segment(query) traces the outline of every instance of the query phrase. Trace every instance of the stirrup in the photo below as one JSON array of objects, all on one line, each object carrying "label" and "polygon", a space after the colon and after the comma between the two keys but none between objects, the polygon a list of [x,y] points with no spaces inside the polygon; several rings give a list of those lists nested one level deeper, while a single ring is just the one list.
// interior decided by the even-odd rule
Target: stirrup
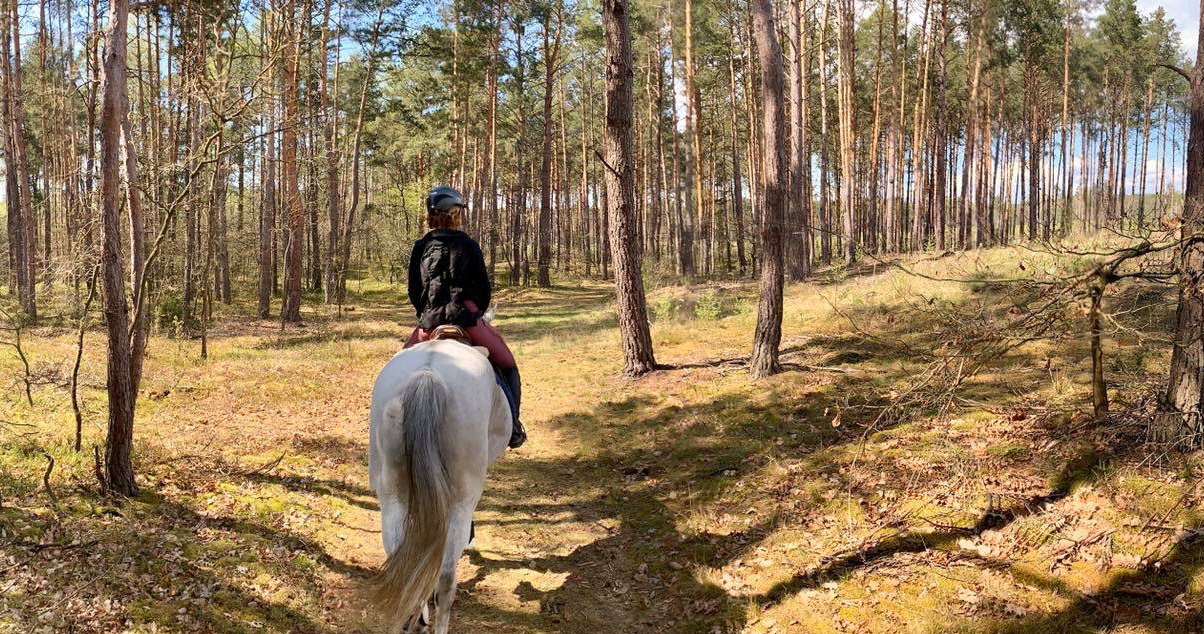
[{"label": "stirrup", "polygon": [[527,434],[523,425],[515,419],[512,422],[512,430],[511,437],[508,443],[508,447],[511,449],[516,449],[525,444],[528,439]]}]

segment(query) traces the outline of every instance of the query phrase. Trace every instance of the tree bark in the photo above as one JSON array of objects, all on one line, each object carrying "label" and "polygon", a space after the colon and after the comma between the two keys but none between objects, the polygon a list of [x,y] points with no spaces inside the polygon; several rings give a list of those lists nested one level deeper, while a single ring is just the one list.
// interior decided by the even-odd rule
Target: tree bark
[{"label": "tree bark", "polygon": [[780,137],[784,128],[783,77],[780,47],[769,0],[752,0],[755,37],[761,66],[764,144],[764,153],[762,157],[764,196],[765,201],[762,221],[761,248],[761,291],[750,366],[751,375],[755,378],[765,377],[780,371],[779,354],[783,305],[783,260],[782,225],[786,193],[787,147]]},{"label": "tree bark", "polygon": [[800,29],[802,21],[801,10],[802,1],[790,0],[788,18],[788,33],[789,47],[787,51],[790,71],[788,78],[790,99],[789,130],[789,159],[787,209],[785,221],[784,244],[787,273],[792,280],[803,280],[807,274],[806,256],[803,242],[806,236],[802,220],[805,203],[803,192],[804,169],[803,138],[806,121],[803,115],[803,88],[806,78],[803,73],[803,43]]},{"label": "tree bark", "polygon": [[305,221],[299,188],[298,147],[298,131],[301,123],[298,96],[298,79],[300,68],[300,53],[301,39],[295,3],[285,1],[283,5],[283,26],[288,53],[282,61],[288,65],[284,70],[284,117],[282,135],[282,160],[285,210],[286,215],[284,295],[281,317],[283,322],[296,323],[302,321],[300,312]]},{"label": "tree bark", "polygon": [[343,229],[340,245],[342,251],[340,255],[337,303],[341,306],[346,300],[346,282],[350,264],[351,239],[361,196],[361,143],[368,90],[373,80],[378,56],[378,46],[385,5],[383,1],[379,6],[373,29],[372,42],[367,55],[368,59],[364,80],[361,86],[355,127],[352,133],[353,137],[351,154],[352,170],[350,189],[350,199],[346,217],[342,223]]},{"label": "tree bark", "polygon": [[104,488],[113,493],[129,496],[136,494],[131,454],[136,395],[132,380],[132,353],[128,330],[128,320],[123,269],[122,240],[119,218],[120,212],[121,159],[120,154],[121,123],[126,96],[126,31],[129,7],[128,0],[111,0],[100,92],[101,99],[99,120],[101,164],[100,179],[101,200],[103,301],[108,342],[107,383],[109,410],[105,457]]},{"label": "tree bark", "polygon": [[[1181,235],[1186,242],[1180,252],[1180,270],[1179,299],[1176,320],[1176,334],[1173,346],[1168,386],[1165,401],[1169,408],[1186,416],[1184,433],[1198,437],[1201,430],[1201,411],[1204,407],[1204,294],[1204,242],[1199,238],[1204,232],[1204,30],[1200,31],[1195,69],[1190,73],[1190,128],[1187,152],[1186,187]],[[1200,13],[1204,17],[1204,0],[1200,1]]]},{"label": "tree bark", "polygon": [[[26,320],[37,321],[36,286],[36,240],[25,149],[22,107],[23,98],[20,89],[20,52],[19,25],[14,1],[1,9],[3,28],[1,45],[4,92],[4,127],[9,220],[10,226],[10,247],[15,268],[19,304]],[[15,52],[9,46],[16,46]]]},{"label": "tree bark", "polygon": [[552,154],[554,150],[552,139],[552,107],[556,68],[561,44],[562,29],[560,23],[559,4],[555,12],[555,37],[551,36],[553,17],[550,7],[543,24],[543,61],[545,69],[545,79],[543,109],[542,148],[542,159],[540,171],[541,191],[537,248],[537,284],[541,287],[550,287],[551,249],[552,236],[551,169]]},{"label": "tree bark", "polygon": [[624,358],[624,371],[629,376],[637,376],[656,369],[646,308],[636,233],[634,207],[634,165],[632,161],[632,144],[633,76],[629,8],[628,0],[603,0],[603,12],[607,57],[606,75],[607,105],[604,145],[609,223],[609,237],[614,267],[620,327]]},{"label": "tree bark", "polygon": [[[321,110],[325,120],[328,231],[325,265],[325,303],[330,304],[338,303],[339,271],[339,241],[341,234],[342,200],[339,165],[338,108],[330,98],[330,85],[338,86],[339,60],[336,52],[333,83],[328,80],[328,57],[327,48],[329,43],[331,6],[335,0],[327,0],[324,12],[324,18],[320,48],[321,53],[320,78]],[[336,51],[340,49],[336,43]]]},{"label": "tree bark", "polygon": [[273,234],[276,225],[275,212],[276,207],[275,138],[276,117],[274,105],[269,104],[269,113],[264,118],[265,137],[261,171],[262,198],[259,217],[258,280],[258,302],[257,313],[260,318],[267,319],[270,314],[271,297],[274,289],[273,263],[274,259]]},{"label": "tree bark", "polygon": [[1073,142],[1072,129],[1069,119],[1069,103],[1070,81],[1069,64],[1071,36],[1071,3],[1067,1],[1067,14],[1065,18],[1064,35],[1063,81],[1061,157],[1063,177],[1063,198],[1064,202],[1061,228],[1061,232],[1064,237],[1069,234],[1072,226],[1071,217],[1071,170],[1068,162],[1073,150],[1072,146]]},{"label": "tree bark", "polygon": [[946,247],[946,215],[947,185],[946,178],[947,156],[946,152],[947,140],[947,93],[946,89],[948,58],[947,50],[948,30],[948,0],[941,0],[941,11],[939,27],[939,67],[935,91],[937,95],[937,109],[935,125],[934,178],[932,193],[936,226],[936,245],[939,251],[944,251]]},{"label": "tree bark", "polygon": [[[682,275],[691,276],[698,274],[698,266],[694,258],[695,227],[701,204],[702,190],[700,180],[701,144],[697,92],[695,77],[693,29],[693,0],[685,0],[685,71],[686,127],[685,131],[688,136],[689,152],[685,159],[686,182],[685,210],[680,222],[682,270]],[[705,269],[708,255],[703,251],[701,258]]]},{"label": "tree bark", "polygon": [[729,17],[729,94],[730,120],[732,183],[732,201],[735,230],[735,236],[739,273],[742,278],[746,274],[747,266],[744,239],[743,201],[743,188],[741,179],[738,131],[738,109],[736,97],[736,83],[735,60],[737,56],[735,36],[735,11]]},{"label": "tree bark", "polygon": [[857,256],[857,237],[855,232],[856,202],[855,148],[854,85],[854,0],[838,0],[838,32],[839,78],[838,85],[839,101],[841,168],[842,191],[840,201],[841,205],[843,247],[846,264],[850,266],[854,264]]},{"label": "tree bark", "polygon": [[[980,5],[979,9],[982,13],[977,34],[973,71],[969,79],[970,87],[967,117],[966,142],[963,162],[962,195],[959,205],[959,215],[966,225],[963,231],[964,239],[963,246],[975,245],[980,247],[985,244],[985,218],[982,212],[982,206],[976,206],[974,213],[969,206],[970,176],[975,157],[978,114],[978,98],[987,20],[985,5]],[[978,237],[974,237],[972,228],[976,229]],[[983,155],[979,160],[984,161],[987,157]],[[971,223],[971,216],[975,217],[975,222]]]},{"label": "tree bark", "polygon": [[832,0],[826,0],[819,26],[820,31],[819,46],[819,75],[821,119],[820,146],[820,185],[819,220],[821,235],[821,262],[826,265],[831,264],[832,258],[832,226],[828,192],[829,153],[830,147],[828,116],[828,90],[827,86],[828,46],[827,34]]}]

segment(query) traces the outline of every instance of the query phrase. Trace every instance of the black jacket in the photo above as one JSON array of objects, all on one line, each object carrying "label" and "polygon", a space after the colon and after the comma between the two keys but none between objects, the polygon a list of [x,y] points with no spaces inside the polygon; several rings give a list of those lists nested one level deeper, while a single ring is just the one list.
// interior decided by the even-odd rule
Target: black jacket
[{"label": "black jacket", "polygon": [[[467,328],[477,325],[478,318],[488,309],[491,301],[491,286],[481,249],[475,241],[463,231],[440,229],[430,232],[414,244],[409,264],[408,289],[409,298],[416,311],[420,327],[429,330],[442,325],[451,324]],[[472,300],[479,312],[471,312],[463,303]]]}]

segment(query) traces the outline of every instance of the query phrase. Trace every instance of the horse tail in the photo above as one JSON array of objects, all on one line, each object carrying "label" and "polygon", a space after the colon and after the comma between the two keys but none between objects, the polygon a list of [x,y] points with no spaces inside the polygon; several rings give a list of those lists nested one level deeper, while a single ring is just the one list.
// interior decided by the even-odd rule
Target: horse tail
[{"label": "horse tail", "polygon": [[451,492],[448,475],[440,447],[439,434],[447,406],[447,391],[444,382],[428,368],[416,374],[385,407],[384,425],[399,426],[404,444],[404,468],[395,470],[397,491],[406,495],[406,514],[401,544],[388,558],[377,577],[375,600],[378,607],[401,623],[407,623],[420,612],[435,590],[445,550]]}]

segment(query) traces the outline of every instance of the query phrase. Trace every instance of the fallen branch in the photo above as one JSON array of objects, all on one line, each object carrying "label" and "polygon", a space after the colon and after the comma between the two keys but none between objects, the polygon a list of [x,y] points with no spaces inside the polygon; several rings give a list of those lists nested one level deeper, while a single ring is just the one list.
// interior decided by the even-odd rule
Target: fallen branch
[{"label": "fallen branch", "polygon": [[49,480],[55,466],[55,459],[47,452],[43,452],[44,457],[48,460],[47,468],[43,474],[42,480],[45,491],[54,506],[57,506],[58,502],[56,495],[54,493]]},{"label": "fallen branch", "polygon": [[[41,552],[45,550],[69,550],[87,548],[98,544],[100,540],[91,540],[86,542],[72,541],[74,542],[63,542],[43,543],[23,541],[13,541],[8,544],[27,549],[35,553]],[[13,566],[0,571],[3,572],[22,565],[25,562],[19,562]]]},{"label": "fallen branch", "polygon": [[275,469],[281,462],[286,455],[286,452],[282,452],[278,457],[269,463],[251,471],[245,473],[244,475],[263,475]]},{"label": "fallen branch", "polygon": [[809,365],[802,365],[801,368],[806,370],[815,371],[822,371],[840,373],[848,373],[852,371],[847,368],[829,366]]}]

